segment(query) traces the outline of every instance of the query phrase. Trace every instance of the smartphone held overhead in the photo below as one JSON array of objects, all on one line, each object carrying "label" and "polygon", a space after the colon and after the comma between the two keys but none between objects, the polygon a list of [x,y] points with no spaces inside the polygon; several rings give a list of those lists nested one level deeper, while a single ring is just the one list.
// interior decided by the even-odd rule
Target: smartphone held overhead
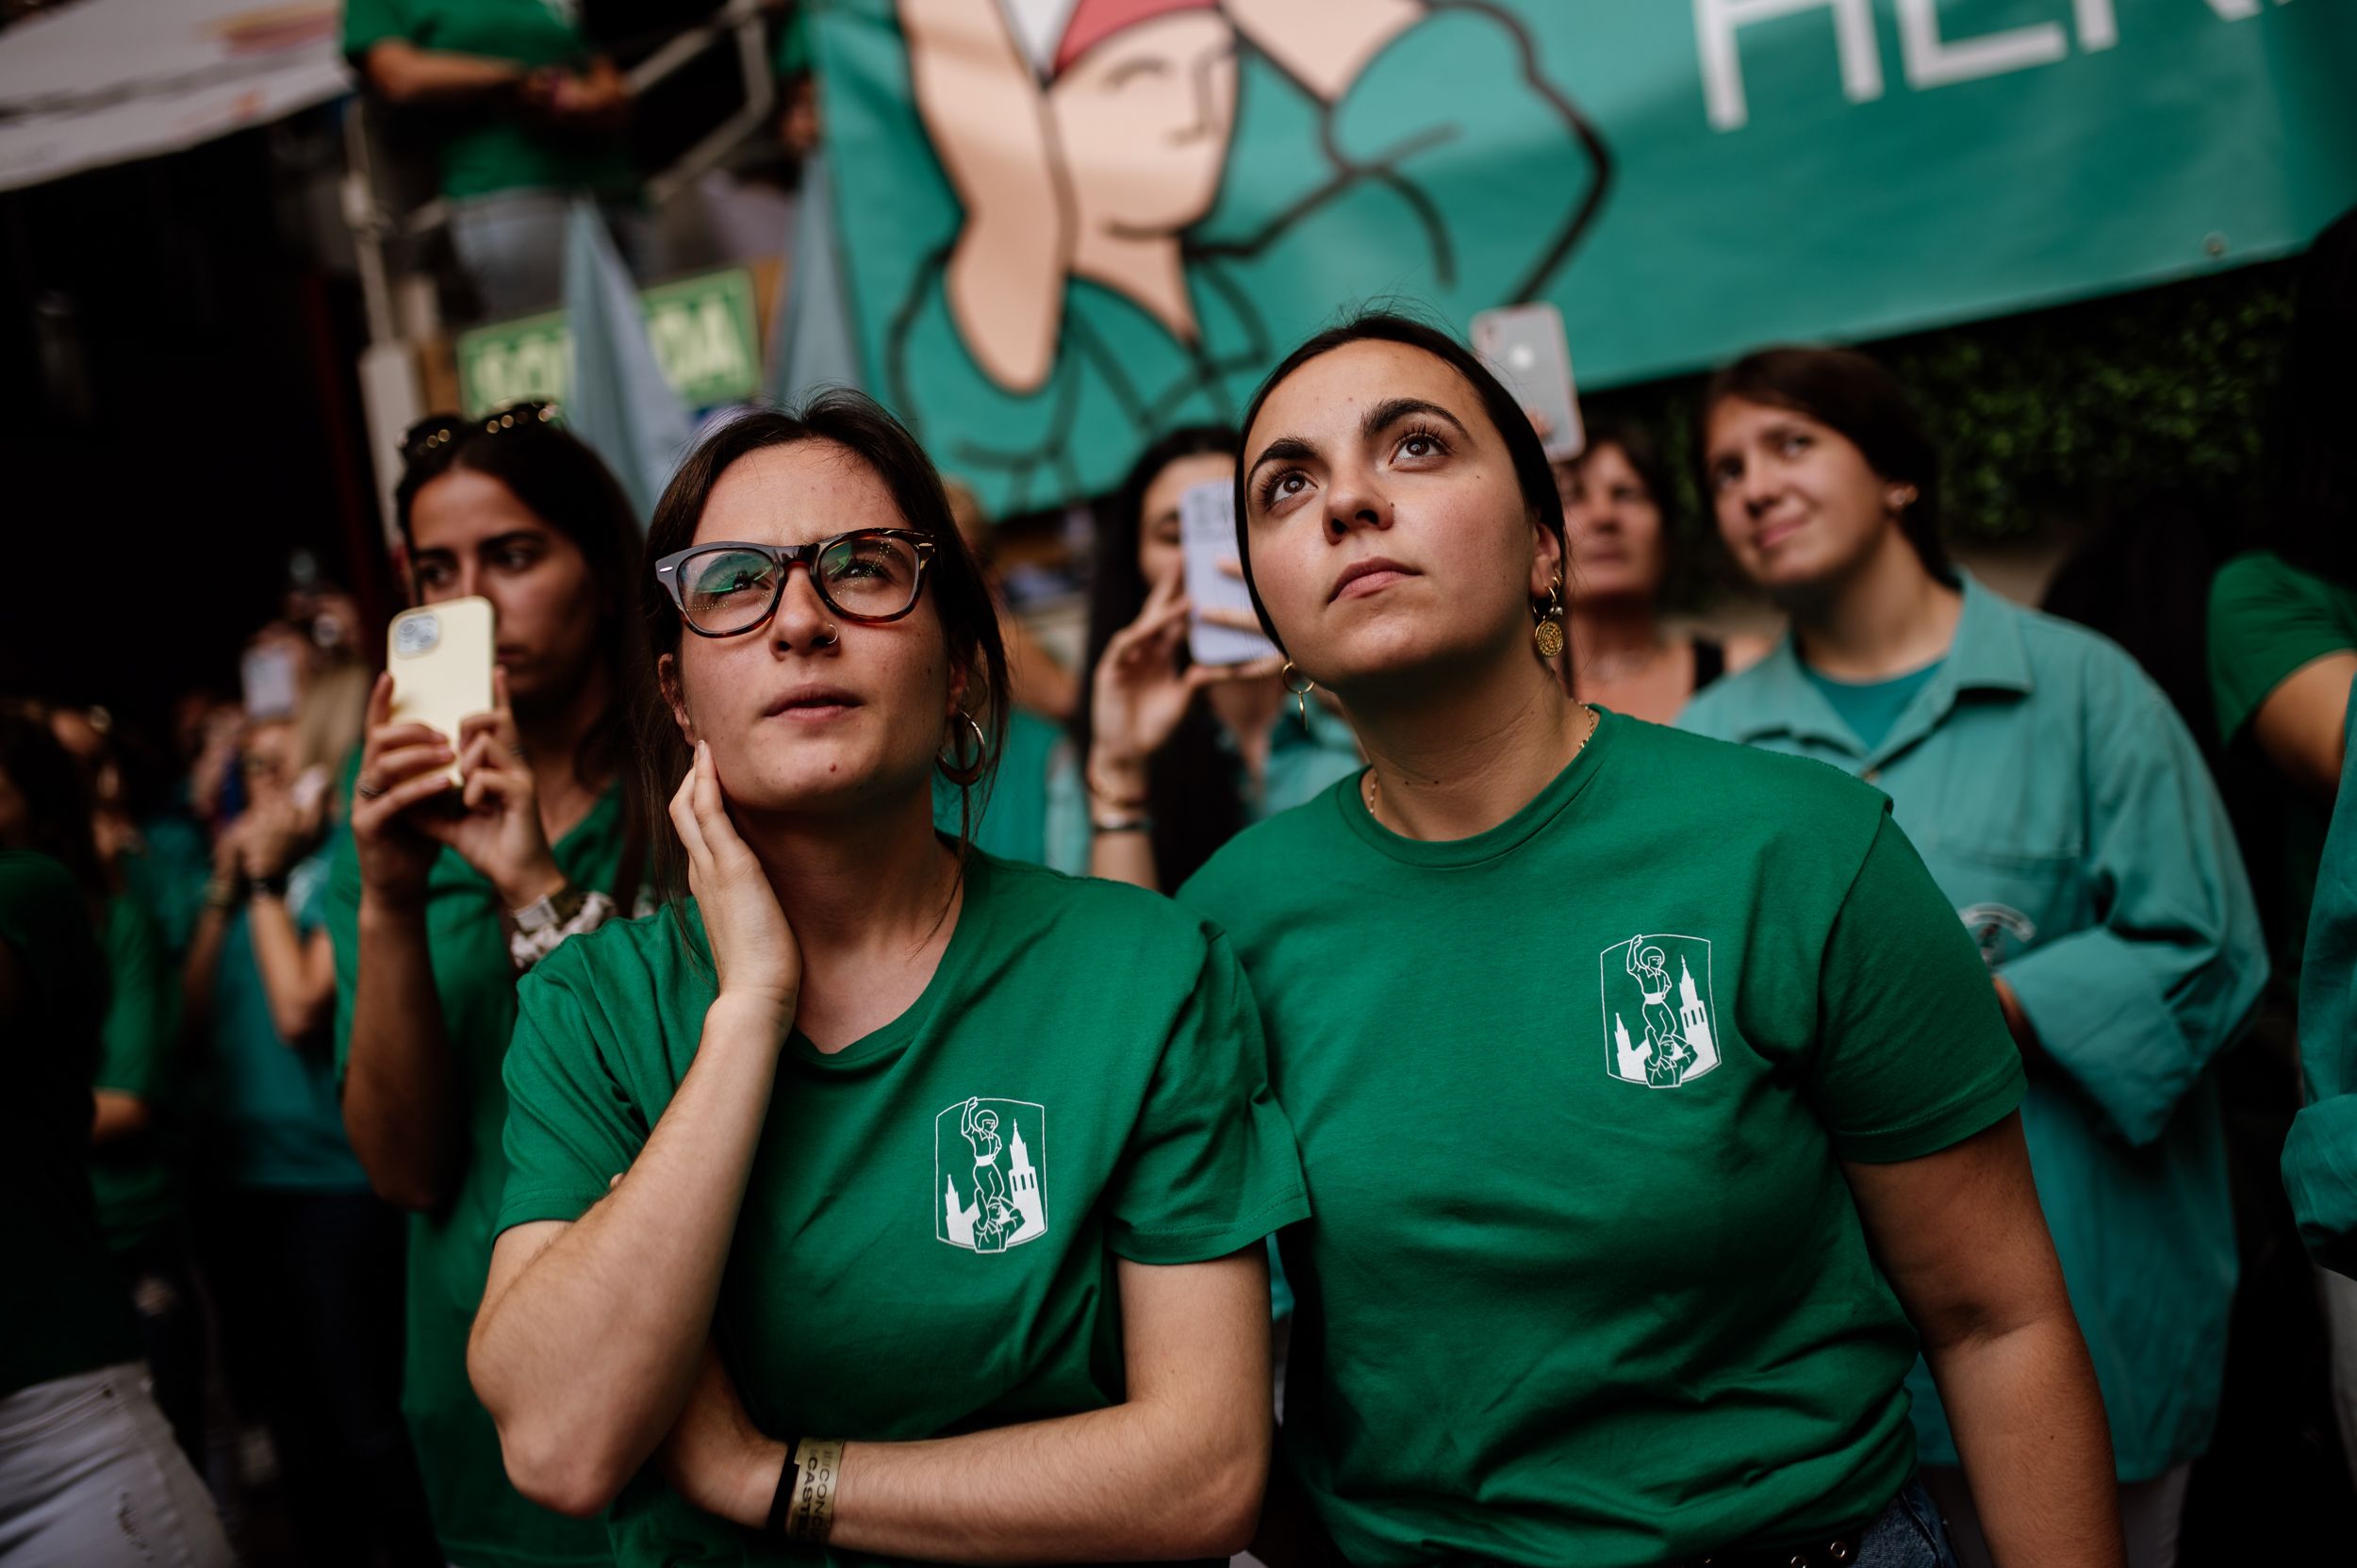
[{"label": "smartphone held overhead", "polygon": [[[394,619],[388,631],[387,667],[394,683],[391,717],[394,721],[423,723],[441,733],[457,751],[461,721],[493,707],[494,613],[489,600],[471,596],[406,611]],[[461,781],[455,764],[449,772],[453,784]]]},{"label": "smartphone held overhead", "polygon": [[1277,647],[1262,634],[1206,619],[1205,610],[1216,608],[1237,613],[1245,619],[1256,619],[1249,592],[1240,573],[1231,483],[1219,479],[1192,487],[1180,497],[1179,511],[1185,587],[1190,602],[1189,652],[1195,664],[1224,666],[1248,663],[1276,655]]},{"label": "smartphone held overhead", "polygon": [[1473,347],[1530,416],[1550,461],[1562,462],[1578,456],[1586,447],[1585,431],[1577,402],[1567,336],[1558,309],[1544,303],[1498,308],[1478,313],[1472,322]]}]

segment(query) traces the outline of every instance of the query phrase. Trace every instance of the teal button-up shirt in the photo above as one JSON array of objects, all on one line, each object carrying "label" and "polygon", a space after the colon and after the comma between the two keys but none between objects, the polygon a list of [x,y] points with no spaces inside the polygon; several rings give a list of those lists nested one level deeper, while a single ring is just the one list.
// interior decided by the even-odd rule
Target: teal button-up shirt
[{"label": "teal button-up shirt", "polygon": [[[1963,614],[1945,663],[1877,747],[1864,747],[1807,678],[1788,635],[1766,660],[1698,695],[1679,721],[1701,734],[1819,759],[1878,785],[1993,970],[2006,979],[2059,1072],[2033,1073],[2022,1112],[2034,1173],[2077,1315],[2095,1362],[2122,1481],[2148,1480],[2204,1451],[2215,1423],[2237,1263],[2220,1110],[2210,1063],[2244,1025],[2267,975],[2255,903],[2223,807],[2190,734],[2156,685],[2121,649],[2087,630],[2006,602],[1967,578]],[[1910,1384],[1923,1461],[1953,1465],[1957,1457],[1937,1395],[1920,1362]]]},{"label": "teal button-up shirt", "polygon": [[[2348,750],[2340,786],[2318,869],[2299,982],[2299,1032],[2309,1104],[2295,1117],[2282,1155],[2282,1171],[2302,1237],[2318,1263],[2357,1279],[2357,746]],[[2352,686],[2347,722],[2357,727],[2357,686]]]}]

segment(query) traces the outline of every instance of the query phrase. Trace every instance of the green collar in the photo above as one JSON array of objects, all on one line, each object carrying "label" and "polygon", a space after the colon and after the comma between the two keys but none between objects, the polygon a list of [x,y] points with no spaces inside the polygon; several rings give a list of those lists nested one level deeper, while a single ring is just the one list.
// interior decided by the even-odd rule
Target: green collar
[{"label": "green collar", "polygon": [[1867,750],[1806,675],[1789,631],[1751,672],[1733,738],[1747,745],[1776,734],[1828,747],[1872,767],[1918,743],[1940,725],[1966,695],[1990,694],[2017,698],[2030,694],[2035,685],[2022,628],[2025,611],[1983,586],[1968,573],[1959,573],[1964,602],[1957,628],[1939,672],[1920,690],[1880,746]]}]

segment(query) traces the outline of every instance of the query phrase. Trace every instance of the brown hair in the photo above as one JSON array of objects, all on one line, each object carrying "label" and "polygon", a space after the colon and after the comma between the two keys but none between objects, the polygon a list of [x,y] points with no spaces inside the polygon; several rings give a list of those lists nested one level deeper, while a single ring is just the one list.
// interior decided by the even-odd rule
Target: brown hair
[{"label": "brown hair", "polygon": [[1707,476],[1707,428],[1716,406],[1731,398],[1798,413],[1836,430],[1857,447],[1871,469],[1883,479],[1913,487],[1917,497],[1901,515],[1899,525],[1929,574],[1949,586],[1958,583],[1941,536],[1938,454],[1905,388],[1887,368],[1871,356],[1854,350],[1805,346],[1776,346],[1752,352],[1716,373],[1707,384],[1696,426],[1696,466],[1706,498],[1712,494]]},{"label": "brown hair", "polygon": [[[684,628],[676,606],[654,574],[656,560],[689,546],[713,491],[727,470],[755,452],[813,441],[829,442],[849,451],[882,481],[907,525],[935,542],[925,590],[945,631],[952,658],[968,669],[966,706],[985,734],[983,764],[980,776],[961,784],[960,856],[965,856],[1004,743],[1010,690],[1004,649],[986,581],[957,529],[940,479],[914,437],[882,407],[861,393],[840,388],[824,391],[799,409],[757,408],[715,429],[686,458],[656,503],[638,579],[650,677],[640,686],[637,748],[648,799],[668,801],[692,760],[653,674],[662,657],[679,652]],[[675,904],[685,889],[684,852],[668,824],[653,834],[653,887],[658,900]]]}]

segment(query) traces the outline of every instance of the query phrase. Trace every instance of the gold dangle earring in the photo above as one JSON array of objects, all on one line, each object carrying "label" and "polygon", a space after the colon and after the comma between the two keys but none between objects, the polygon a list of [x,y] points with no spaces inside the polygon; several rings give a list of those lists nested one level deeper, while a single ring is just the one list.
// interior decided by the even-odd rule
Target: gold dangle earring
[{"label": "gold dangle earring", "polygon": [[1551,585],[1549,601],[1544,607],[1534,610],[1535,624],[1532,635],[1536,651],[1542,660],[1552,661],[1563,652],[1565,640],[1561,623],[1564,612],[1560,595],[1562,579],[1558,571]]},{"label": "gold dangle earring", "polygon": [[[1302,674],[1289,658],[1284,664],[1280,678],[1286,692],[1295,696],[1300,721],[1307,727],[1306,697],[1316,688],[1314,682]],[[1302,685],[1294,685],[1295,676],[1300,676]]]}]

